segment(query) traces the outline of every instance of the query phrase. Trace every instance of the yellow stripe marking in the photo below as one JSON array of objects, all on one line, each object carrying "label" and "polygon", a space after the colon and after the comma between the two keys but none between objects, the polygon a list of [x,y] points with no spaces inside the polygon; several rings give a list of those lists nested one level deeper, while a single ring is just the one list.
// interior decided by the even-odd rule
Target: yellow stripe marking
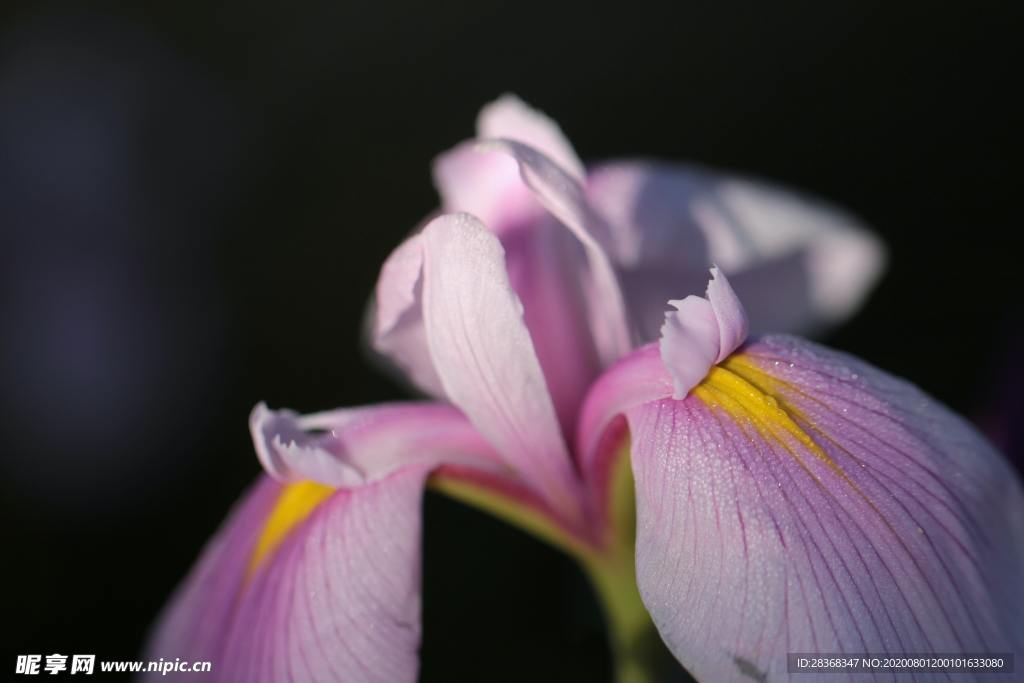
[{"label": "yellow stripe marking", "polygon": [[786,399],[786,390],[800,394],[798,389],[771,375],[740,353],[729,357],[718,366],[714,366],[704,381],[694,389],[694,394],[710,407],[719,407],[735,419],[747,418],[756,431],[765,439],[772,439],[784,447],[806,473],[830,496],[835,497],[824,485],[820,478],[809,469],[791,443],[783,437],[787,435],[805,447],[817,459],[824,463],[870,507],[895,535],[895,530],[874,503],[843,470],[793,418],[800,419],[822,438],[844,451],[852,458],[853,454],[815,426],[811,420]]},{"label": "yellow stripe marking", "polygon": [[335,492],[334,488],[314,482],[306,481],[285,485],[265,523],[264,527],[258,540],[247,570],[247,579],[252,577],[259,568],[267,561],[293,528],[304,520],[325,500]]},{"label": "yellow stripe marking", "polygon": [[784,398],[778,389],[783,383],[757,369],[749,360],[739,354],[730,357],[720,365],[713,367],[705,379],[692,392],[708,406],[722,409],[736,420],[746,419],[763,438],[772,440],[783,446],[806,471],[810,473],[794,445],[799,444],[815,458],[829,467],[847,483],[852,484],[838,465],[791,416],[788,405],[783,402],[780,406],[780,398]]}]

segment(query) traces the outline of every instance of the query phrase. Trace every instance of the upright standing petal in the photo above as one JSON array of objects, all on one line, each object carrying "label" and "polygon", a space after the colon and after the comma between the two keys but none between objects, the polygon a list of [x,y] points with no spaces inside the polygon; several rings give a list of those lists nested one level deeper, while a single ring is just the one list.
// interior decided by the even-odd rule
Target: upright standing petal
[{"label": "upright standing petal", "polygon": [[497,239],[471,215],[459,214],[439,217],[424,229],[424,313],[426,336],[434,364],[449,399],[458,406],[525,480],[533,484],[555,507],[571,518],[578,518],[579,489],[550,396],[528,331],[523,322],[521,305],[509,283],[502,249]]},{"label": "upright standing petal", "polygon": [[[566,434],[571,434],[582,397],[601,366],[587,327],[585,297],[576,278],[583,257],[569,235],[542,220],[539,224],[509,232],[502,237],[508,279],[514,297],[523,297],[529,304],[522,315],[562,430]],[[378,281],[372,315],[372,343],[375,349],[393,362],[420,388],[435,397],[445,397],[446,393],[431,353],[424,321],[424,235],[417,233],[405,241],[386,261]]]},{"label": "upright standing petal", "polygon": [[375,298],[371,308],[372,322],[371,343],[374,349],[397,365],[417,387],[434,397],[443,396],[443,389],[430,357],[423,328],[422,299],[422,247],[420,234],[414,234],[399,246],[384,263],[375,289]]},{"label": "upright standing petal", "polygon": [[539,111],[529,106],[513,94],[505,94],[497,100],[485,106],[477,117],[477,137],[481,139],[494,139],[501,138],[518,141],[541,152],[562,168],[579,183],[585,182],[585,170],[573,147],[556,122]]},{"label": "upright standing petal", "polygon": [[[501,237],[507,229],[520,227],[541,213],[538,205],[521,181],[516,163],[503,154],[483,151],[471,140],[439,156],[434,165],[434,180],[442,199],[442,209],[447,212],[463,211],[474,214]],[[560,165],[579,182],[583,182],[584,174],[583,166],[569,142],[555,122],[540,112],[531,108],[513,95],[506,94],[483,108],[477,118],[476,135],[477,139],[504,138],[514,140],[539,150]]]},{"label": "upright standing petal", "polygon": [[[564,233],[522,180],[517,162],[506,153],[484,147],[471,140],[438,157],[434,165],[434,178],[442,199],[442,209],[447,212],[466,212],[474,215],[498,236],[505,250],[510,282],[526,308],[524,315],[564,433],[571,434],[580,402],[590,382],[597,376],[608,355],[599,355],[590,331],[593,293],[582,284],[590,281],[588,256],[576,239]],[[584,180],[583,166],[556,123],[512,95],[506,95],[484,107],[477,119],[477,138],[504,138],[535,148],[553,160],[577,185]]]},{"label": "upright standing petal", "polygon": [[[510,230],[519,229],[538,219],[542,211],[528,189],[522,184],[516,163],[503,154],[483,151],[471,140],[461,144],[437,158],[434,164],[434,179],[442,200],[442,210],[446,212],[468,212],[478,217],[499,236],[503,236]],[[555,122],[540,112],[531,108],[513,95],[505,95],[483,108],[477,118],[476,137],[480,139],[505,138],[518,141],[541,151],[560,165],[580,183],[584,177],[583,166],[569,142]]]},{"label": "upright standing petal", "polygon": [[580,274],[586,270],[586,257],[572,236],[546,215],[529,227],[506,234],[501,237],[510,284],[524,305],[523,318],[531,337],[564,434],[568,436],[573,433],[580,405],[587,388],[600,372],[601,364],[595,344],[589,330],[587,296],[580,281]]},{"label": "upright standing petal", "polygon": [[530,225],[542,214],[542,209],[527,188],[522,184],[516,163],[505,155],[480,149],[474,140],[463,142],[438,157],[433,164],[434,183],[441,197],[441,210],[446,213],[465,212],[475,215],[500,237]]},{"label": "upright standing petal", "polygon": [[662,636],[676,657],[701,681],[787,680],[786,652],[1009,652],[1024,649],[1024,595],[1019,578],[1024,569],[1024,500],[1020,484],[1006,463],[967,423],[912,386],[852,358],[790,337],[773,337],[752,344],[717,367],[684,400],[660,399],[628,411],[637,499],[637,567],[640,592]]},{"label": "upright standing petal", "polygon": [[604,365],[608,365],[622,357],[632,349],[632,335],[617,277],[604,247],[610,231],[601,216],[593,210],[577,180],[537,149],[513,140],[499,139],[481,143],[484,149],[505,152],[518,162],[523,181],[534,193],[540,203],[556,218],[570,230],[584,248],[588,267],[583,273],[591,332]]},{"label": "upright standing petal", "polygon": [[750,314],[752,330],[760,333],[770,329],[804,333],[843,320],[859,305],[883,271],[886,250],[858,219],[829,204],[769,185],[690,166],[641,161],[617,161],[595,168],[588,177],[587,194],[592,205],[604,216],[611,231],[606,247],[616,266],[634,322],[645,342],[654,339],[661,321],[661,304],[679,291],[691,291],[701,284],[705,263],[714,261],[727,273]]}]

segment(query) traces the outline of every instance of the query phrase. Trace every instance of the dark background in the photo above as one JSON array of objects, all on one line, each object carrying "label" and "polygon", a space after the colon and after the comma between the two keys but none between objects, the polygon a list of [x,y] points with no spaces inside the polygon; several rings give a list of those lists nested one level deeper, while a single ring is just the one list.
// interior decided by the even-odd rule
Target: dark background
[{"label": "dark background", "polygon": [[[1016,395],[1007,376],[1024,377],[1012,354],[1020,344],[1019,162],[1012,136],[1021,123],[1019,30],[1005,6],[853,2],[576,5],[494,5],[465,0],[452,3],[138,3],[139,7],[3,4],[0,18],[0,395],[4,648],[13,653],[94,653],[108,659],[135,657],[154,614],[258,468],[247,433],[247,413],[258,400],[306,411],[399,398],[403,390],[365,359],[360,338],[364,306],[384,256],[437,202],[427,173],[433,156],[469,135],[479,106],[510,90],[557,118],[585,160],[641,155],[693,160],[786,181],[850,207],[874,225],[891,247],[892,268],[861,313],[826,340],[912,380],[1010,443]],[[608,660],[599,614],[577,569],[551,549],[472,511],[431,495],[426,512],[423,679],[433,681],[607,680]]]}]

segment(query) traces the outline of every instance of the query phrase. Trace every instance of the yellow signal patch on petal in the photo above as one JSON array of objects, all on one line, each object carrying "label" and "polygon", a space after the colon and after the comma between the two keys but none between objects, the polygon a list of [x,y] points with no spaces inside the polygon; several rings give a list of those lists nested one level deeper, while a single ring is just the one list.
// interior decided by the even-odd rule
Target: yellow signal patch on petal
[{"label": "yellow signal patch on petal", "polygon": [[784,403],[780,404],[779,392],[773,390],[781,381],[763,372],[739,353],[728,358],[720,365],[713,367],[705,378],[692,392],[708,406],[722,409],[735,419],[748,421],[761,436],[781,443],[803,468],[807,468],[794,446],[798,444],[845,479],[843,472],[835,462],[794,419],[791,408]]},{"label": "yellow signal patch on petal", "polygon": [[269,558],[293,528],[304,520],[325,500],[337,489],[315,482],[306,481],[284,485],[275,505],[267,519],[255,548],[247,570],[247,577],[252,577],[260,566]]},{"label": "yellow signal patch on petal", "polygon": [[719,407],[738,419],[746,418],[763,438],[772,439],[782,445],[804,471],[815,479],[819,486],[823,486],[821,479],[800,456],[801,448],[787,439],[792,439],[823,463],[876,513],[881,521],[895,533],[894,527],[877,506],[807,431],[815,433],[819,440],[839,449],[852,458],[853,454],[841,446],[786,398],[786,394],[800,393],[798,389],[767,372],[740,353],[730,357],[714,368],[694,392],[706,405]]}]

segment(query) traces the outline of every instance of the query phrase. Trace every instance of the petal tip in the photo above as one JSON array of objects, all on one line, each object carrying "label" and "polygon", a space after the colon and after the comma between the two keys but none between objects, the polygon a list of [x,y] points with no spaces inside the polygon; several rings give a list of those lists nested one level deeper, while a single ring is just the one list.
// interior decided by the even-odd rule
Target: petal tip
[{"label": "petal tip", "polygon": [[477,118],[476,130],[479,138],[505,138],[523,143],[538,150],[552,159],[569,173],[575,180],[582,182],[586,175],[583,165],[558,124],[544,113],[532,107],[514,94],[506,93],[483,107]]}]

